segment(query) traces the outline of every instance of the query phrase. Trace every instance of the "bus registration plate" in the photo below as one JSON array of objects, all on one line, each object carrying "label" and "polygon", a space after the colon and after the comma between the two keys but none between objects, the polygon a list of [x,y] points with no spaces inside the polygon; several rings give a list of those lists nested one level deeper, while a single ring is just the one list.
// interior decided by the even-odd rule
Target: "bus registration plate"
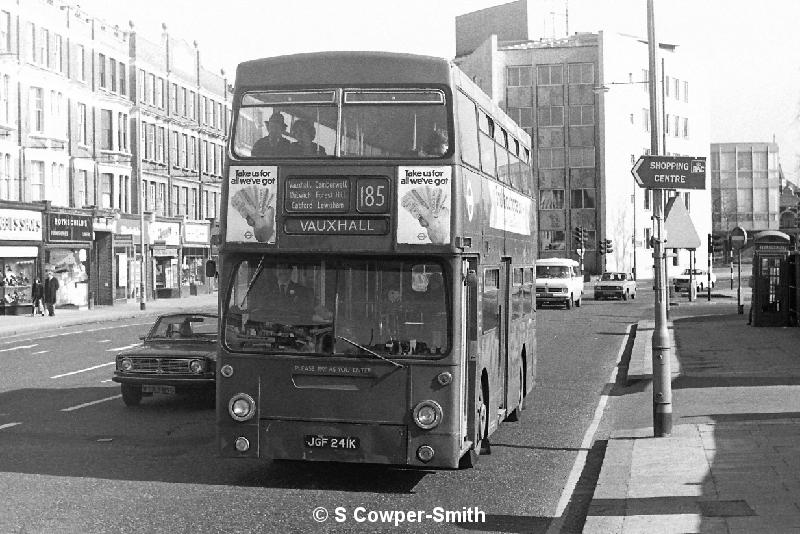
[{"label": "bus registration plate", "polygon": [[356,437],[352,437],[348,436],[344,437],[334,436],[310,435],[304,435],[304,441],[305,447],[310,448],[340,449],[351,450],[355,450],[360,448],[360,439]]}]

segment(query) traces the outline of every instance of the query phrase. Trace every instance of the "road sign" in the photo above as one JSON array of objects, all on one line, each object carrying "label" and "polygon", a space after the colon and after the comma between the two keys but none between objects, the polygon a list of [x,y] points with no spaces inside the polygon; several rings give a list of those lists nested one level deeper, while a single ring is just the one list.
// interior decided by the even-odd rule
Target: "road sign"
[{"label": "road sign", "polygon": [[706,173],[706,157],[701,157],[644,155],[638,159],[631,170],[632,175],[640,187],[655,189],[697,189],[702,190],[706,189],[705,181]]},{"label": "road sign", "polygon": [[738,226],[733,229],[729,232],[731,247],[736,250],[743,248],[747,240],[747,234],[746,230]]}]

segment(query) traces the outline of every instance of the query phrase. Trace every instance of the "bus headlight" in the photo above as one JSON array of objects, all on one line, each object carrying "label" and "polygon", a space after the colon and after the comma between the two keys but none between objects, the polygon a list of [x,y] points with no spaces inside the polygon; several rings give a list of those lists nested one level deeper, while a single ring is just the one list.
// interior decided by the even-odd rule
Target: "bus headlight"
[{"label": "bus headlight", "polygon": [[230,416],[235,420],[242,422],[251,419],[255,414],[255,403],[252,397],[244,393],[238,393],[229,400],[228,407]]},{"label": "bus headlight", "polygon": [[433,400],[426,400],[417,404],[414,409],[413,412],[414,421],[417,426],[425,430],[431,429],[435,427],[441,422],[443,414],[441,406]]},{"label": "bus headlight", "polygon": [[203,372],[204,368],[204,366],[203,361],[199,360],[192,360],[189,364],[189,368],[192,373],[198,374]]}]

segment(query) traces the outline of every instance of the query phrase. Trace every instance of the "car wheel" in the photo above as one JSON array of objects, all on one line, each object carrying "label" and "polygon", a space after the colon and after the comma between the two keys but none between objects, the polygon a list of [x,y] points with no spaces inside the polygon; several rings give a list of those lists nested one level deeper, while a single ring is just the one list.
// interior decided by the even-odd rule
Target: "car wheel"
[{"label": "car wheel", "polygon": [[573,299],[572,295],[570,295],[565,304],[565,309],[567,309],[568,310],[572,308],[573,304]]},{"label": "car wheel", "polygon": [[634,291],[631,295],[631,299],[635,299],[636,297],[636,292]]},{"label": "car wheel", "polygon": [[628,296],[629,292],[627,289],[622,295],[622,299],[623,301],[627,301],[628,300]]},{"label": "car wheel", "polygon": [[137,406],[140,404],[142,397],[142,390],[141,386],[137,386],[128,384],[122,384],[121,387],[122,399],[126,406]]},{"label": "car wheel", "polygon": [[580,307],[582,303],[582,293],[581,296],[575,301],[575,305],[576,307]]}]

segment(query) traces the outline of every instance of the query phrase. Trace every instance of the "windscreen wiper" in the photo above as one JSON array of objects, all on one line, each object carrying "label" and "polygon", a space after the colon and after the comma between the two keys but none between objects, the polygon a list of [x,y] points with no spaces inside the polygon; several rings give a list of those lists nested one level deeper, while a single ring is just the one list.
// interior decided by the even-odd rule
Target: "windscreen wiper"
[{"label": "windscreen wiper", "polygon": [[339,335],[335,335],[336,338],[341,340],[372,355],[397,367],[401,368],[405,367],[403,365],[390,359],[383,356],[374,351],[351,340],[345,337]]}]

